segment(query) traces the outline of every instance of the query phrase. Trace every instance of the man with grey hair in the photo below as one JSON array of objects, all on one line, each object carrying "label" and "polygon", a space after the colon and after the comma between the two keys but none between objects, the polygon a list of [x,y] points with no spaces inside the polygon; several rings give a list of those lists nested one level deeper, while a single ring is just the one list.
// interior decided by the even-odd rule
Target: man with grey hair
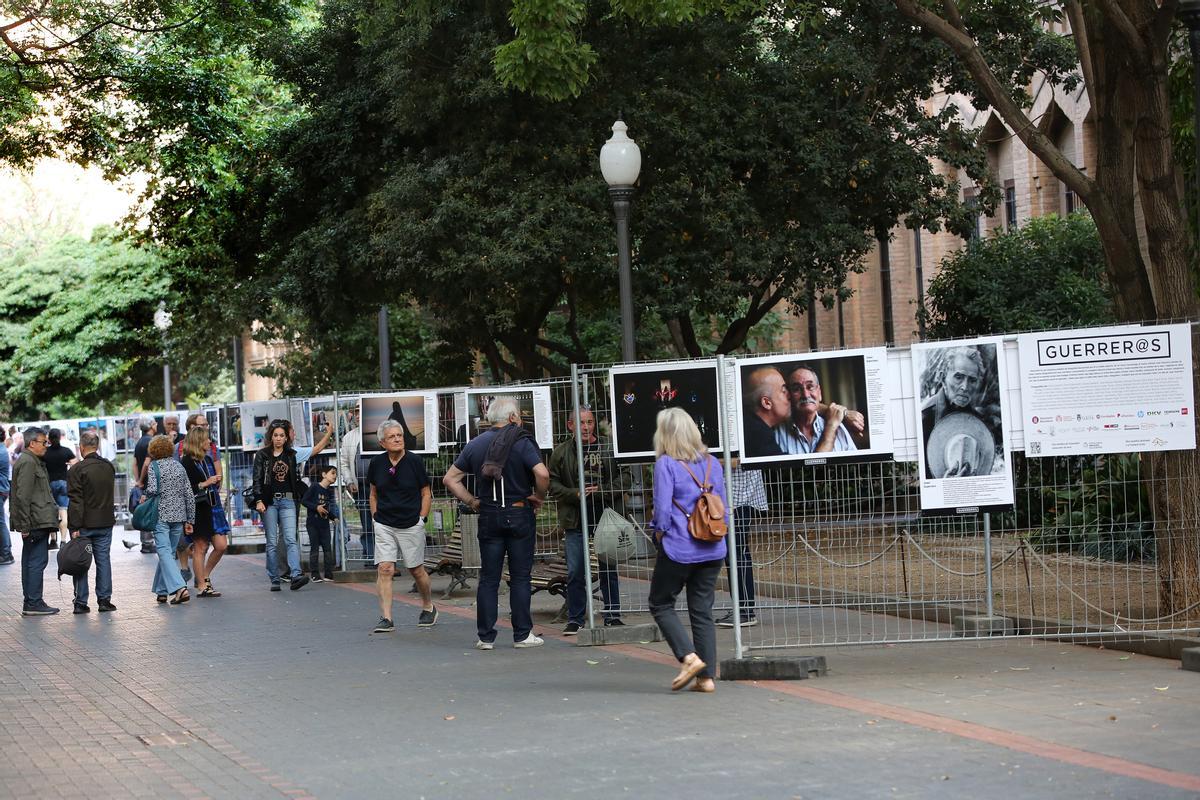
[{"label": "man with grey hair", "polygon": [[[510,578],[510,607],[515,648],[539,647],[545,641],[533,633],[531,610],[531,574],[534,556],[536,510],[543,504],[549,487],[550,476],[533,437],[524,429],[518,404],[512,397],[501,396],[491,402],[486,415],[491,427],[466,445],[444,477],[443,482],[447,489],[471,510],[479,513],[478,535],[481,558],[481,569],[477,592],[477,650],[492,650],[497,635],[498,593],[504,561],[507,555]],[[473,496],[463,483],[467,473],[474,474],[478,496]]]},{"label": "man with grey hair", "polygon": [[[112,532],[115,521],[113,509],[115,477],[115,467],[97,452],[100,445],[100,437],[96,431],[86,431],[80,435],[80,460],[68,473],[68,528],[72,538],[83,536],[91,541],[93,557],[96,569],[97,608],[102,612],[116,611],[116,607],[111,603],[112,585],[110,554]],[[73,608],[75,614],[90,613],[88,577],[86,573],[74,579],[75,594]]]},{"label": "man with grey hair", "polygon": [[[999,413],[986,413],[979,405],[983,397],[987,379],[987,367],[980,349],[974,346],[956,346],[943,351],[941,381],[939,389],[921,405],[923,437],[927,453],[931,434],[935,427],[945,417],[958,411],[981,419],[992,433],[994,442],[978,442],[981,447],[994,447],[1000,440]],[[935,475],[927,458],[926,465],[926,474],[928,478],[966,477],[971,475],[972,465],[966,460],[947,464],[946,474]]]},{"label": "man with grey hair", "polygon": [[855,451],[857,448],[845,424],[848,417],[848,409],[843,405],[834,402],[824,403],[820,380],[815,368],[807,364],[799,364],[789,370],[787,387],[789,394],[791,410],[790,423],[779,427],[776,432],[776,441],[784,453],[791,455],[817,453]]},{"label": "man with grey hair", "polygon": [[23,601],[22,616],[36,616],[57,614],[60,609],[47,605],[42,598],[44,572],[48,562],[48,538],[58,530],[59,520],[58,508],[50,488],[47,466],[42,461],[48,445],[47,432],[40,427],[30,427],[24,433],[25,451],[12,470],[10,522],[13,529],[20,532],[23,543],[21,558]]},{"label": "man with grey hair", "polygon": [[366,475],[369,492],[369,505],[374,525],[377,578],[376,582],[381,616],[373,633],[391,633],[394,629],[392,618],[392,581],[397,561],[407,568],[415,581],[422,603],[417,626],[430,627],[437,622],[438,612],[432,601],[430,578],[423,565],[426,534],[425,522],[430,510],[432,496],[430,482],[422,458],[406,449],[405,428],[398,422],[388,418],[377,429],[378,440],[385,450],[370,461]]}]

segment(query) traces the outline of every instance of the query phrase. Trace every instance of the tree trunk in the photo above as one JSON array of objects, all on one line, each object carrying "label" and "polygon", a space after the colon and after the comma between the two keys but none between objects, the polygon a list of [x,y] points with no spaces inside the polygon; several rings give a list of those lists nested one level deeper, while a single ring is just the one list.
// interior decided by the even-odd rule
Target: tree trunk
[{"label": "tree trunk", "polygon": [[[947,44],[971,75],[981,95],[1051,172],[1077,193],[1092,214],[1106,255],[1106,270],[1114,291],[1114,306],[1121,321],[1136,322],[1176,319],[1195,320],[1199,311],[1193,272],[1192,245],[1183,212],[1175,158],[1171,147],[1167,41],[1176,7],[1153,2],[1066,2],[1093,110],[1097,143],[1095,180],[1076,168],[1013,101],[1009,88],[1000,82],[962,22],[955,0],[943,0],[946,18],[914,0],[892,0],[902,14]],[[1161,615],[1179,614],[1200,600],[1200,459],[1195,451],[1156,453],[1147,457],[1159,566]],[[1142,257],[1134,200],[1141,201],[1149,261]],[[1200,348],[1193,346],[1193,382],[1200,366]]]}]

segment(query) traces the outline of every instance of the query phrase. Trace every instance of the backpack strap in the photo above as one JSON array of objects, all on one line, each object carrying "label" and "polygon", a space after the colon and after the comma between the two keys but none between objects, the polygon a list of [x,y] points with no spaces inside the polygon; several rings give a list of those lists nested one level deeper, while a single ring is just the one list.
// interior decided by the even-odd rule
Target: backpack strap
[{"label": "backpack strap", "polygon": [[[705,476],[703,484],[696,476],[686,462],[679,461],[678,463],[684,468],[700,490],[702,495],[707,492],[705,487],[712,485],[708,482],[711,470],[712,459],[709,455],[706,462]],[[690,517],[691,512],[685,509],[676,499],[672,498],[672,502],[683,513],[685,517]]]}]

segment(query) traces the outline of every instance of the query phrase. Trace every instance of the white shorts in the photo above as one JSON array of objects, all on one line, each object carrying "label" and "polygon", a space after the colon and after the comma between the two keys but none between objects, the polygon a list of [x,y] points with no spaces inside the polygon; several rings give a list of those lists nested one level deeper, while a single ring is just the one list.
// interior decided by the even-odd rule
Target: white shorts
[{"label": "white shorts", "polygon": [[391,562],[408,569],[423,565],[425,554],[426,531],[423,524],[419,523],[409,528],[393,527],[374,521],[375,545],[374,560],[376,564]]}]

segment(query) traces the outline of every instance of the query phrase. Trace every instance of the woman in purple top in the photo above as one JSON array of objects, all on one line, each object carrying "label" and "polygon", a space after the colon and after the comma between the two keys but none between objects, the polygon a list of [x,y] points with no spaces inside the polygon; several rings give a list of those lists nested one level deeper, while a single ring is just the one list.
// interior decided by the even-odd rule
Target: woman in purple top
[{"label": "woman in purple top", "polygon": [[[675,406],[659,412],[653,441],[656,457],[653,488],[654,510],[652,525],[657,534],[658,552],[649,593],[649,608],[682,668],[671,684],[673,690],[680,690],[697,677],[693,691],[715,692],[716,636],[712,612],[716,582],[727,553],[725,541],[707,542],[694,539],[687,530],[687,517],[700,495],[699,481],[704,481],[706,472],[715,494],[726,500],[723,472],[719,464],[707,451],[698,428],[686,411]],[[692,632],[691,639],[675,612],[676,598],[685,585]]]}]

